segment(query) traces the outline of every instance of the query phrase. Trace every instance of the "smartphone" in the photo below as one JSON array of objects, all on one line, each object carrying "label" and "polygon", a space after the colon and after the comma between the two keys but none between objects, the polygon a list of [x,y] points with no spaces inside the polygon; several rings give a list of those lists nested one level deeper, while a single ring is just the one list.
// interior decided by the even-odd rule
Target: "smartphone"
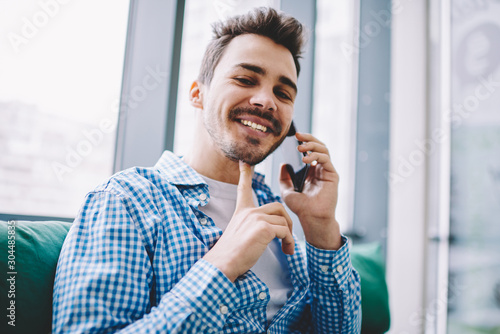
[{"label": "smartphone", "polygon": [[296,130],[293,120],[286,138],[280,146],[281,156],[282,161],[286,163],[286,167],[289,174],[291,178],[296,192],[302,192],[309,168],[310,164],[306,164],[302,161],[302,157],[307,155],[304,151],[304,153],[297,151],[297,146],[303,143],[299,141],[295,138]]}]

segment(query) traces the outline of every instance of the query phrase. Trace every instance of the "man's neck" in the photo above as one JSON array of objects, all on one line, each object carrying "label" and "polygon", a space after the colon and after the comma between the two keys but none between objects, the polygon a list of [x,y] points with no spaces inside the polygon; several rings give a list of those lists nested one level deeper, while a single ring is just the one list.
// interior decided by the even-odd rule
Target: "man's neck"
[{"label": "man's neck", "polygon": [[191,148],[188,154],[185,155],[183,159],[187,164],[200,174],[211,179],[227,183],[238,184],[239,178],[239,165],[238,161],[233,161],[225,156],[225,154],[213,143],[212,139],[200,122],[197,122],[196,127],[194,144]]},{"label": "man's neck", "polygon": [[182,159],[191,167],[200,174],[214,180],[234,184],[238,184],[239,176],[239,167],[238,163],[216,153],[210,152],[207,150],[203,151],[203,150],[193,149]]},{"label": "man's neck", "polygon": [[184,162],[200,174],[214,180],[234,184],[238,184],[239,178],[239,162],[229,159],[212,140],[203,123],[201,114],[197,113],[194,124],[195,128],[193,145],[187,154],[183,158]]}]

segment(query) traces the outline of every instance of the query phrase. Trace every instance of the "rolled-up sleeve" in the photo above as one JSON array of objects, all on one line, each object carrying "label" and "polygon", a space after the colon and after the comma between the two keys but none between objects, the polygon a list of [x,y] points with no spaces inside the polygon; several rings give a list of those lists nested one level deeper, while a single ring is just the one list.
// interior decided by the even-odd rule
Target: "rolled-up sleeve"
[{"label": "rolled-up sleeve", "polygon": [[361,328],[361,292],[360,279],[358,274],[351,264],[347,238],[343,237],[343,246],[337,250],[325,250],[317,248],[306,242],[307,262],[309,275],[311,282],[310,291],[312,298],[312,312],[314,327],[316,333],[359,333]]}]

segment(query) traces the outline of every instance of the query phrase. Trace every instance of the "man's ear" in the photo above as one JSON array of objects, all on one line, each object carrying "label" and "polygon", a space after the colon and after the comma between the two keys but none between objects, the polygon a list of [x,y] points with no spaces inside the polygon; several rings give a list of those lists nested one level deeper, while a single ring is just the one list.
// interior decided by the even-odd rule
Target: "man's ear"
[{"label": "man's ear", "polygon": [[203,84],[196,80],[196,81],[193,82],[190,90],[189,95],[190,102],[192,106],[199,109],[203,109],[203,88],[204,88]]}]

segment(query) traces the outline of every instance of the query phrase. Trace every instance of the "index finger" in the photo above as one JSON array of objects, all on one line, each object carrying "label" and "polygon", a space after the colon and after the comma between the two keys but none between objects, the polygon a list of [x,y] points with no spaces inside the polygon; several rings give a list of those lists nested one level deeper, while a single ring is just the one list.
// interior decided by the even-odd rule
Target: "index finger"
[{"label": "index finger", "polygon": [[297,132],[296,135],[297,140],[304,142],[314,142],[324,146],[326,146],[326,145],[314,136],[311,134],[307,133]]},{"label": "index finger", "polygon": [[247,207],[254,207],[252,188],[252,180],[253,172],[251,166],[247,164],[242,161],[239,161],[240,176],[237,190],[237,194],[236,209]]}]

